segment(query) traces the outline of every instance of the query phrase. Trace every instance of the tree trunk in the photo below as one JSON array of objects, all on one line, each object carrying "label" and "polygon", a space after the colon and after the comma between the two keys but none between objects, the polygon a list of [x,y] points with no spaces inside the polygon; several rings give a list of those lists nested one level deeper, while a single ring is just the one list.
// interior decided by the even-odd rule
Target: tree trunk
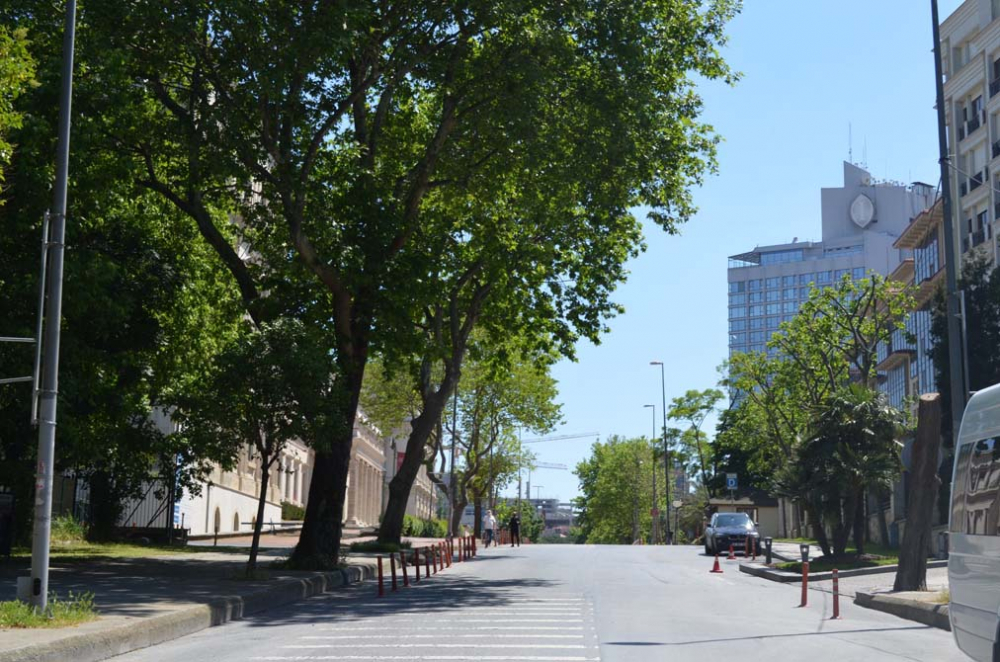
[{"label": "tree trunk", "polygon": [[267,495],[267,491],[269,483],[271,466],[273,454],[269,453],[261,453],[261,469],[262,473],[260,494],[258,500],[257,515],[254,524],[251,548],[246,570],[246,579],[253,579],[256,568],[260,537],[264,518]]},{"label": "tree trunk", "polygon": [[329,439],[314,440],[314,465],[300,538],[289,560],[289,566],[299,569],[322,569],[334,567],[338,564],[345,502],[354,432],[354,422],[357,411],[364,371],[364,362],[349,364],[345,361],[339,366],[341,387],[328,397],[338,399],[343,405],[337,408],[341,423],[331,434]]},{"label": "tree trunk", "polygon": [[937,496],[941,481],[938,475],[938,459],[941,443],[941,400],[939,394],[922,394],[919,399],[917,431],[912,453],[906,525],[900,550],[898,567],[894,587],[896,591],[926,590],[926,575],[927,553],[931,543],[932,521]]},{"label": "tree trunk", "polygon": [[831,556],[831,546],[825,530],[822,518],[818,516],[817,511],[810,508],[809,513],[810,524],[813,531],[813,535],[825,556]]},{"label": "tree trunk", "polygon": [[853,535],[857,554],[860,555],[864,553],[864,546],[867,535],[866,509],[867,499],[867,493],[863,488],[858,490],[855,500],[854,513],[852,514],[853,530]]},{"label": "tree trunk", "polygon": [[389,484],[387,506],[379,529],[378,542],[385,544],[400,544],[405,512],[410,493],[420,469],[424,464],[424,455],[427,442],[443,413],[452,389],[443,388],[426,400],[424,411],[412,421],[404,458],[399,470]]},{"label": "tree trunk", "polygon": [[468,502],[464,495],[464,490],[459,490],[456,499],[452,516],[451,525],[451,530],[455,532],[457,537],[459,535],[461,519]]}]

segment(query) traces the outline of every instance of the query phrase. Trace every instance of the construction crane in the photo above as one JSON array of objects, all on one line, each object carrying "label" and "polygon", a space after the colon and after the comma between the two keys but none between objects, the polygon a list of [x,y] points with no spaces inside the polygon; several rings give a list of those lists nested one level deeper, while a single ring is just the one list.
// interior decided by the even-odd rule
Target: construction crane
[{"label": "construction crane", "polygon": [[[587,433],[578,433],[558,435],[540,438],[525,440],[519,440],[520,445],[573,439],[595,437],[599,438],[599,432],[589,432]],[[566,465],[557,465],[549,463],[542,463],[536,462],[534,464],[536,468],[567,470]],[[521,478],[521,469],[519,466],[518,475],[518,494],[517,501],[520,503],[522,491]],[[527,483],[527,495],[530,500],[530,471],[529,469]]]},{"label": "construction crane", "polygon": [[589,432],[587,433],[580,433],[559,435],[521,441],[522,444],[530,444],[573,439],[591,437],[599,437],[599,432]]}]

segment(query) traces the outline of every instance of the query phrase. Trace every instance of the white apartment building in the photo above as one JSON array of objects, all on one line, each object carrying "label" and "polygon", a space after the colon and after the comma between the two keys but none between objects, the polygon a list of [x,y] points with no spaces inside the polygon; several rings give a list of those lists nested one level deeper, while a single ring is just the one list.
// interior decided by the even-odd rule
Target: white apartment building
[{"label": "white apartment building", "polygon": [[945,75],[944,92],[949,145],[953,163],[952,190],[956,254],[945,259],[956,259],[973,249],[985,251],[997,259],[997,220],[1000,216],[1000,19],[1000,0],[967,0],[943,22],[940,26],[942,62]]}]

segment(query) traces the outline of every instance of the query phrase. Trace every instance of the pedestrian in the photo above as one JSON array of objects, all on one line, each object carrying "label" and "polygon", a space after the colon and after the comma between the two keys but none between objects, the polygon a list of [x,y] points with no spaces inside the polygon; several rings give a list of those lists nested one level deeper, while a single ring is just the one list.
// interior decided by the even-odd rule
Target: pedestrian
[{"label": "pedestrian", "polygon": [[494,543],[494,537],[497,526],[497,522],[492,510],[488,509],[484,518],[484,524],[485,540],[484,545],[487,549],[492,541]]},{"label": "pedestrian", "polygon": [[520,520],[519,513],[515,511],[511,517],[509,523],[509,528],[511,536],[511,547],[520,546]]}]

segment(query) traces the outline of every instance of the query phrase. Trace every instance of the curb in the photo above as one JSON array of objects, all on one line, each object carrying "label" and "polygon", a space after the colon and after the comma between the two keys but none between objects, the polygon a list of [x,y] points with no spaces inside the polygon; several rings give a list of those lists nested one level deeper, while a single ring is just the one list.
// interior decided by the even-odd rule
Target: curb
[{"label": "curb", "polygon": [[[794,572],[772,569],[765,566],[755,566],[740,564],[739,571],[773,581],[784,583],[796,582],[801,581],[802,575]],[[899,565],[886,565],[874,567],[841,570],[837,573],[841,579],[845,578],[889,573],[897,571]],[[809,577],[810,581],[822,581],[832,579],[832,571],[814,573],[810,572]],[[948,560],[927,561],[927,568],[936,568],[947,567]]]},{"label": "curb", "polygon": [[305,577],[282,580],[274,585],[239,596],[222,597],[205,604],[194,605],[157,616],[140,619],[108,629],[72,635],[51,642],[0,652],[0,662],[96,662],[175,639],[255,613],[317,595],[332,589],[374,577],[375,564],[353,564],[342,570],[318,573]]},{"label": "curb", "polygon": [[947,604],[936,604],[917,601],[890,595],[875,595],[858,592],[853,603],[859,606],[892,614],[898,617],[917,622],[951,632],[949,616],[949,608]]}]

